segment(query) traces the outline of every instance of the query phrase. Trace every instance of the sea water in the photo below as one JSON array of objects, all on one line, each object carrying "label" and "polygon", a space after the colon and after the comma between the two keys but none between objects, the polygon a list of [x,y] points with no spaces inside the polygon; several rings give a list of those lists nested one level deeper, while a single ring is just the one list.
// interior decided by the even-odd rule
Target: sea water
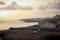
[{"label": "sea water", "polygon": [[38,24],[39,23],[34,22],[36,23],[31,22],[33,23],[28,23],[20,21],[0,21],[0,30],[3,30],[8,29],[12,27],[15,28],[26,27]]}]

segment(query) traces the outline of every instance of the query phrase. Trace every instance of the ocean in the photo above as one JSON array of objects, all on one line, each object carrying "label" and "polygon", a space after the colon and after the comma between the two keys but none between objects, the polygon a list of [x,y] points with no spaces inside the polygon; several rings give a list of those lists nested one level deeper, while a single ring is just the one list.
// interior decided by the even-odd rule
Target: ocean
[{"label": "ocean", "polygon": [[33,23],[35,22],[29,23],[28,23],[21,21],[0,21],[0,30],[5,30],[11,28],[11,27],[14,28],[26,27],[38,24],[37,22]]}]

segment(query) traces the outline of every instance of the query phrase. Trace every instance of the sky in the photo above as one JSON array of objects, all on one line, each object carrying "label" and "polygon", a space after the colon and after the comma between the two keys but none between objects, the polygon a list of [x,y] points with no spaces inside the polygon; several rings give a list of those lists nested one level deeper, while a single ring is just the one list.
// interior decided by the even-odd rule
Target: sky
[{"label": "sky", "polygon": [[[0,5],[0,9],[1,8],[7,7],[13,3],[13,1],[15,1],[16,2],[18,6],[24,7],[27,6],[31,6],[32,8],[32,10],[20,10],[22,9],[18,10],[0,10],[0,21],[4,20],[2,21],[9,20],[17,20],[21,19],[34,18],[45,18],[52,17],[56,15],[60,15],[60,5],[59,7],[60,3],[60,0],[1,0],[0,1],[2,1],[6,4],[4,5]],[[27,8],[26,7],[26,9],[27,9]]]},{"label": "sky", "polygon": [[[12,27],[25,27],[25,26],[27,27],[27,26],[36,25],[37,23],[24,23],[24,22],[16,21],[16,20],[20,20],[20,19],[29,19],[29,18],[51,18],[51,17],[54,17],[55,15],[60,15],[60,0],[0,0],[1,3],[3,1],[5,4],[3,5],[0,3],[0,30],[2,30],[3,29],[4,30],[4,29],[8,29]],[[11,5],[15,1],[16,3],[20,7],[20,9],[17,6]],[[8,10],[4,8],[10,8],[11,10]],[[15,8],[16,10],[12,10],[13,9]],[[16,8],[18,8],[17,10]],[[11,7],[13,7],[11,8]],[[1,9],[2,8],[2,9]],[[3,9],[3,10],[2,9]],[[5,9],[5,10],[4,9]],[[31,9],[31,10],[30,10]]]}]

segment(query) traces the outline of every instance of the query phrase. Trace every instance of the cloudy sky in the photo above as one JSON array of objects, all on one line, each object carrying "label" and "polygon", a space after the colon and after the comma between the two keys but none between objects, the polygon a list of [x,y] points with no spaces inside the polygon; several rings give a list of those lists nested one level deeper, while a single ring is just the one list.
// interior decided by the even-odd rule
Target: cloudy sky
[{"label": "cloudy sky", "polygon": [[60,5],[59,7],[60,3],[60,0],[41,0],[43,1],[39,0],[1,0],[0,1],[2,1],[6,4],[4,5],[0,5],[0,8],[5,7],[7,7],[13,3],[13,1],[14,1],[18,4],[17,5],[25,7],[26,6],[31,6],[32,8],[32,10],[0,10],[0,21],[3,20],[16,20],[30,18],[41,18],[52,17],[58,14],[59,16],[60,12]]}]

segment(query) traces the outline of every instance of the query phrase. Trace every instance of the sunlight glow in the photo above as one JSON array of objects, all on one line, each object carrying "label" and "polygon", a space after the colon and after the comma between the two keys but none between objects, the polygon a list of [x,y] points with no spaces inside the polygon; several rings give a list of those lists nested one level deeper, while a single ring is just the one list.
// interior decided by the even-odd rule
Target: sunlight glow
[{"label": "sunlight glow", "polygon": [[14,11],[0,11],[0,17],[3,17],[8,16],[14,13],[12,12]]}]

